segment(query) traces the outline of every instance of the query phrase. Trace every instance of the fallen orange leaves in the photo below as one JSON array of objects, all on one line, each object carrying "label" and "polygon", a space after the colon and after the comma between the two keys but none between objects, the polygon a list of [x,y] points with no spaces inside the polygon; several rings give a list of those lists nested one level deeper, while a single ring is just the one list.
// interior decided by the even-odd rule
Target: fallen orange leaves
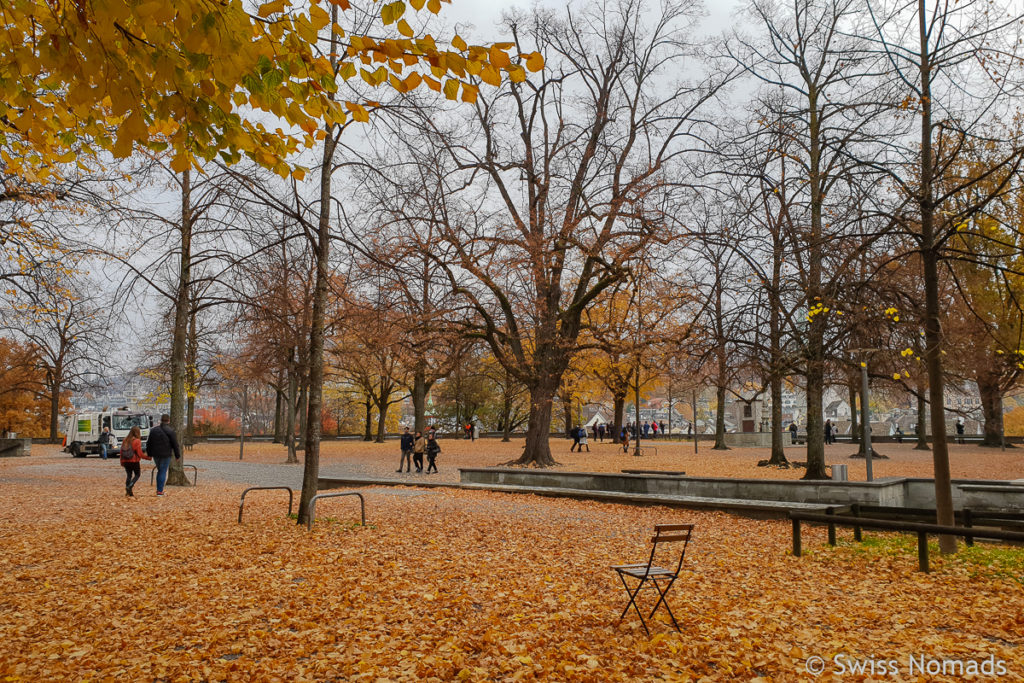
[{"label": "fallen orange leaves", "polygon": [[[810,655],[906,659],[909,654],[980,659],[992,655],[1009,663],[1012,678],[1024,674],[1024,587],[1013,578],[965,573],[943,565],[931,576],[916,573],[914,554],[862,556],[822,546],[823,530],[811,529],[805,542],[812,551],[802,559],[789,556],[789,524],[708,513],[452,490],[376,489],[366,490],[369,527],[352,526],[353,510],[325,501],[312,534],[285,517],[280,499],[248,500],[244,525],[235,523],[240,485],[201,478],[198,489],[173,489],[161,500],[142,486],[136,499],[124,499],[119,467],[103,462],[34,457],[0,464],[0,680],[322,681],[327,680],[806,680],[805,663]],[[626,600],[608,565],[641,557],[655,521],[693,521],[697,526],[682,578],[670,598],[683,634],[657,620],[649,640],[635,619],[614,623]]]}]

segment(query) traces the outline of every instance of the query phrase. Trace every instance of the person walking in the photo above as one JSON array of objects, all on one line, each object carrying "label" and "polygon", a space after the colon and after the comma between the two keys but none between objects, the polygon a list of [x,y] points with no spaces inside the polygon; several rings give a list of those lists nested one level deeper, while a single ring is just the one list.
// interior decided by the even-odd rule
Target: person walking
[{"label": "person walking", "polygon": [[597,425],[597,438],[602,444],[605,434],[605,424],[601,423]]},{"label": "person walking", "polygon": [[824,434],[825,444],[828,445],[834,443],[833,427],[830,419],[825,422],[824,428]]},{"label": "person walking", "polygon": [[147,442],[147,452],[157,468],[156,482],[157,488],[157,496],[164,496],[164,486],[166,482],[171,456],[177,459],[181,459],[181,450],[175,433],[170,424],[170,418],[169,414],[163,414],[159,425],[151,429]]},{"label": "person walking", "polygon": [[659,427],[659,431],[662,435],[663,437],[666,436],[666,426],[664,421],[659,421],[658,425]]},{"label": "person walking", "polygon": [[642,431],[643,435],[645,439],[649,437],[650,429],[650,425],[646,420],[644,424],[643,422]]},{"label": "person walking", "polygon": [[423,458],[426,445],[426,440],[421,433],[422,432],[417,431],[414,436],[413,455],[413,462],[417,473],[422,473],[423,469]]},{"label": "person walking", "polygon": [[412,456],[414,448],[414,438],[410,431],[409,427],[405,427],[404,432],[401,437],[400,441],[401,459],[399,469],[396,471],[401,474],[403,465],[405,465],[407,473],[411,471]]},{"label": "person walking", "polygon": [[588,436],[587,431],[584,427],[580,427],[578,431],[579,431],[579,437],[578,452],[582,452],[584,446],[589,453],[590,451],[588,441]]},{"label": "person walking", "polygon": [[111,445],[111,438],[110,427],[104,426],[98,440],[98,443],[100,447],[100,451],[101,459],[108,459],[108,449]]},{"label": "person walking", "polygon": [[441,452],[441,448],[433,433],[428,433],[427,438],[426,446],[425,448],[428,461],[427,474],[431,473],[432,470],[436,474],[438,471],[436,464],[436,457]]},{"label": "person walking", "polygon": [[965,425],[962,418],[958,418],[956,425],[956,429],[957,441],[960,445],[965,443],[964,434],[965,436]]},{"label": "person walking", "polygon": [[623,427],[620,435],[620,439],[622,443],[623,447],[623,453],[628,453],[629,444],[630,438],[630,431],[627,427]]},{"label": "person walking", "polygon": [[798,429],[797,425],[795,421],[790,423],[789,428],[788,428],[791,434],[791,443],[794,444],[796,443]]},{"label": "person walking", "polygon": [[570,452],[575,452],[573,451],[580,447],[581,440],[580,429],[581,427],[577,426],[571,429],[571,435],[573,442],[570,448]]},{"label": "person walking", "polygon": [[142,459],[151,459],[148,454],[143,453],[141,445],[141,432],[139,426],[133,426],[121,444],[120,453],[120,462],[126,473],[126,481],[125,486],[126,496],[133,497],[133,487],[141,476],[140,463]]},{"label": "person walking", "polygon": [[651,428],[652,438],[657,438],[659,429],[658,423],[652,420],[651,424]]}]

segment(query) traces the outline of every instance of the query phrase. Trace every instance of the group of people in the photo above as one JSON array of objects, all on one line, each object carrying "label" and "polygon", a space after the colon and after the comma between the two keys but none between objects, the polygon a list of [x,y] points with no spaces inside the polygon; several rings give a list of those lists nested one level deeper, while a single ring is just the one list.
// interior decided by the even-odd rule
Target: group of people
[{"label": "group of people", "polygon": [[[152,460],[157,468],[156,484],[158,489],[156,495],[162,497],[172,456],[176,459],[181,459],[181,450],[175,433],[170,424],[170,415],[163,414],[159,425],[153,427],[147,440],[145,453],[141,443],[141,429],[137,426],[133,426],[121,444],[120,453],[120,462],[126,473],[125,491],[127,497],[134,497],[133,489],[141,475],[141,459]],[[105,430],[107,437],[106,443],[109,443],[109,431]],[[102,453],[106,454],[105,442]]]},{"label": "group of people", "polygon": [[[659,434],[667,434],[666,425],[664,421],[652,421],[639,424],[643,439],[657,438]],[[594,439],[602,443],[606,436],[612,440],[614,428],[611,424],[603,423],[593,424],[591,429]],[[622,430],[628,431],[628,436],[634,439],[637,438],[637,425],[631,421],[624,425],[620,431],[620,441],[622,438]],[[580,426],[576,429],[582,429]]]},{"label": "group of people", "polygon": [[432,427],[427,430],[425,436],[419,431],[413,433],[406,426],[400,440],[401,458],[398,473],[402,473],[404,465],[406,474],[410,472],[414,465],[417,473],[423,473],[423,459],[425,454],[427,458],[427,474],[437,473],[436,457],[442,451],[436,437],[436,429]]}]

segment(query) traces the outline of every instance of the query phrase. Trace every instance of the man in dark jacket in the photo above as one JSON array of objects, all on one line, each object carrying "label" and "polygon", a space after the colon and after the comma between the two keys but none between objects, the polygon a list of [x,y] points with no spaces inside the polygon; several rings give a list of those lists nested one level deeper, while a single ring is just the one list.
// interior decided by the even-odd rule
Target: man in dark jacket
[{"label": "man in dark jacket", "polygon": [[160,425],[151,429],[147,442],[147,453],[152,459],[157,468],[156,482],[157,486],[157,496],[164,496],[163,488],[165,484],[172,454],[177,459],[181,459],[181,450],[175,433],[170,424],[170,415],[162,414]]},{"label": "man in dark jacket", "polygon": [[412,456],[414,448],[414,438],[410,431],[409,427],[406,427],[400,441],[401,457],[398,473],[401,473],[403,464],[405,465],[407,473],[411,471]]}]

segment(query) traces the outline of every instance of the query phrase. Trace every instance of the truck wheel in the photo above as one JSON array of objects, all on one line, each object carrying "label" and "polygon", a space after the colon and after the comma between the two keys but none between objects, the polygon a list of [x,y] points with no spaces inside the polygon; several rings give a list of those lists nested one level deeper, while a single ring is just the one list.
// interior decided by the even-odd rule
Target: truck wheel
[{"label": "truck wheel", "polygon": [[85,457],[85,454],[81,452],[80,447],[78,443],[74,443],[70,446],[70,450],[72,457],[76,458]]}]

